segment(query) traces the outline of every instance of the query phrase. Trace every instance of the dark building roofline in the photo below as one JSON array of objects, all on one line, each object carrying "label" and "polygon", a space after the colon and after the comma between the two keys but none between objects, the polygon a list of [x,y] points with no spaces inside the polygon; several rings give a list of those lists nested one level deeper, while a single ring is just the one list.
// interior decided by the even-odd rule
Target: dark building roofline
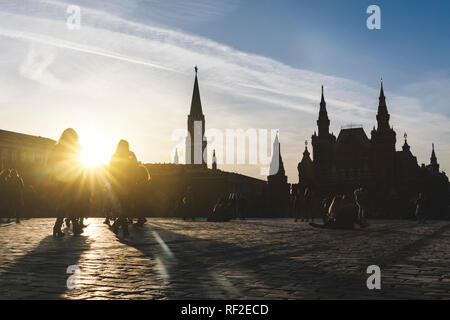
[{"label": "dark building roofline", "polygon": [[40,145],[51,146],[57,143],[53,140],[52,139],[39,136],[36,136],[22,133],[5,130],[0,129],[0,140],[3,139],[10,140],[7,142],[15,143],[34,144],[34,145],[38,144]]}]

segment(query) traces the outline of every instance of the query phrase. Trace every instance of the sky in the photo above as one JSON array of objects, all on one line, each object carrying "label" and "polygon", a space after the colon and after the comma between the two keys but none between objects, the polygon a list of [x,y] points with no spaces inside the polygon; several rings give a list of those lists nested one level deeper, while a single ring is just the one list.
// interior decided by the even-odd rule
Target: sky
[{"label": "sky", "polygon": [[[126,139],[142,162],[172,162],[175,147],[182,148],[184,141],[174,134],[186,126],[192,93],[195,64],[199,69],[198,77],[207,130],[248,129],[279,130],[282,156],[289,182],[298,182],[297,163],[301,160],[305,140],[309,140],[315,130],[319,107],[321,84],[324,88],[332,130],[337,136],[341,127],[350,123],[362,124],[368,136],[376,121],[380,79],[382,77],[392,124],[397,133],[397,150],[401,149],[405,131],[412,151],[420,163],[428,163],[433,143],[443,171],[450,169],[450,21],[448,1],[381,1],[231,0],[227,1],[209,0],[94,0],[65,1],[49,0],[0,1],[0,128],[57,139],[65,128],[72,127],[78,131],[84,151],[99,154],[106,163],[120,138]],[[219,168],[242,173],[263,179],[259,165],[219,164]],[[366,25],[368,5],[379,5],[381,12],[381,30],[369,30]],[[80,28],[71,30],[66,23],[71,14],[66,11],[71,4],[80,7]],[[184,150],[179,150],[181,160]]]}]

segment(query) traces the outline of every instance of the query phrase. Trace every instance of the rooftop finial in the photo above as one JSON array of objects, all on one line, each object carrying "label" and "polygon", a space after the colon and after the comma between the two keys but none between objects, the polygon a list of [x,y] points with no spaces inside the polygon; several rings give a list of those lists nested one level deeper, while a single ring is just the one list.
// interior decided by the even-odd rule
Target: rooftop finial
[{"label": "rooftop finial", "polygon": [[197,64],[194,68],[196,74],[197,76],[198,70]]}]

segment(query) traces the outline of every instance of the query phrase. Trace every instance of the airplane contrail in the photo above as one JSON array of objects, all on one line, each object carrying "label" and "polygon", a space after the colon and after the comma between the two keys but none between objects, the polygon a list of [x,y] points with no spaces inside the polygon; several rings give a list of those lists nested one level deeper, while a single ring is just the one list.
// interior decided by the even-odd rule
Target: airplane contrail
[{"label": "airplane contrail", "polygon": [[0,36],[17,39],[23,39],[27,40],[41,43],[61,48],[68,49],[90,54],[106,57],[131,63],[139,64],[145,66],[164,70],[179,73],[183,73],[179,71],[165,66],[159,65],[151,62],[109,51],[82,45],[72,42],[60,39],[28,32],[23,32],[4,28],[0,28]]}]

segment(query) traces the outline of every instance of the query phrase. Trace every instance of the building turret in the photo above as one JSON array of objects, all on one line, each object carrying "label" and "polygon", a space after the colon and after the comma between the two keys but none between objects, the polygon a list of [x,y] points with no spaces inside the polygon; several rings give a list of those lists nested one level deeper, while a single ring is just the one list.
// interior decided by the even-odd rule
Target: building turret
[{"label": "building turret", "polygon": [[407,135],[405,132],[404,137],[404,145],[402,146],[402,150],[405,152],[410,152],[410,147],[407,142]]},{"label": "building turret", "polygon": [[305,150],[304,150],[302,159],[297,166],[299,179],[299,185],[303,185],[308,186],[313,182],[314,178],[314,167],[312,159],[310,158],[310,154],[307,147],[308,142],[306,140],[305,142]]}]

